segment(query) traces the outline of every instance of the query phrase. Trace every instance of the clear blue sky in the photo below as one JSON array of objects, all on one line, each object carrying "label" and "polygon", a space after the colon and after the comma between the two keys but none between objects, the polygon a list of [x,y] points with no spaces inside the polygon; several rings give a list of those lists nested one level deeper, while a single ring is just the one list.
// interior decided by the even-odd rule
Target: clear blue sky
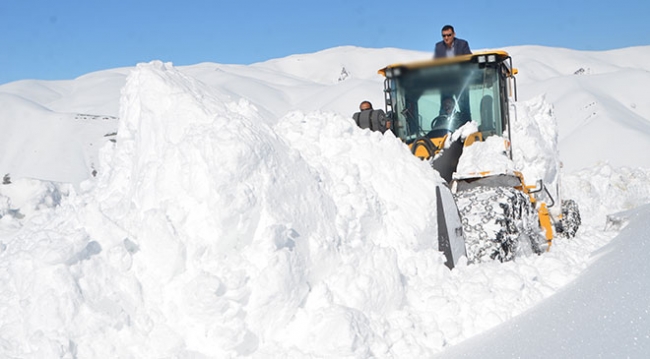
[{"label": "clear blue sky", "polygon": [[294,0],[259,1],[245,0],[191,0],[185,1],[155,0],[0,0],[0,84],[21,79],[71,79],[89,72],[127,66],[158,59],[180,65],[208,62],[248,64],[300,53],[309,53],[333,47],[347,45],[376,48],[391,47],[432,52],[435,42],[440,41],[440,28],[446,24],[454,25],[458,37],[468,40],[472,49],[491,48],[521,45],[539,45],[586,50],[606,50],[641,45],[650,45],[650,0],[579,0],[513,1],[499,2],[492,0],[441,1],[410,0],[394,1],[379,0],[373,1],[336,0],[324,1]]}]

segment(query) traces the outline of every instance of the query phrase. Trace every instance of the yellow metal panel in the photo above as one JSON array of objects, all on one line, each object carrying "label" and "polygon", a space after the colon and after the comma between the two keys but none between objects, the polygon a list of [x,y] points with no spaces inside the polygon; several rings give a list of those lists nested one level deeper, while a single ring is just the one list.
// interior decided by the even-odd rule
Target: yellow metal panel
[{"label": "yellow metal panel", "polygon": [[545,233],[546,239],[550,248],[552,242],[553,236],[553,229],[549,212],[546,203],[541,203],[540,208],[539,206],[538,212],[540,224]]},{"label": "yellow metal panel", "polygon": [[482,142],[483,140],[483,138],[481,132],[477,132],[472,134],[467,137],[464,143],[464,147],[467,147],[471,145],[475,142]]},{"label": "yellow metal panel", "polygon": [[[413,146],[416,146],[416,151],[415,149],[414,155],[422,159],[427,159],[434,156],[436,154],[443,148],[445,142],[448,135],[437,138],[421,138],[408,145],[412,153],[413,151]],[[429,142],[429,144],[433,145],[433,153],[430,153],[427,147],[432,147],[426,145],[426,142]]]}]

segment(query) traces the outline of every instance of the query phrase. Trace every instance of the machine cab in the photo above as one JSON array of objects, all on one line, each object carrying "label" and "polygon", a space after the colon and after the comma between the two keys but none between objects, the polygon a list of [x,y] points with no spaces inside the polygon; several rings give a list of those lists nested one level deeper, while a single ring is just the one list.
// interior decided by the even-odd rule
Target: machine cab
[{"label": "machine cab", "polygon": [[516,71],[512,69],[510,56],[505,51],[490,51],[449,58],[431,60],[409,64],[395,64],[378,71],[386,77],[384,85],[385,89],[386,111],[391,119],[393,133],[411,146],[417,140],[426,139],[439,149],[446,134],[451,133],[469,121],[476,121],[482,139],[492,135],[507,135],[509,116],[508,106],[509,88],[508,78],[514,78]]}]

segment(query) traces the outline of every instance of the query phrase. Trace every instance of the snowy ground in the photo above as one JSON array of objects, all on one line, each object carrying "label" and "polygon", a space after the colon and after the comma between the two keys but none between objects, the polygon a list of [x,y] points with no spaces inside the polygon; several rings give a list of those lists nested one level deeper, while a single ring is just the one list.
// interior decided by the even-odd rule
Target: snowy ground
[{"label": "snowy ground", "polygon": [[[519,148],[514,138],[515,156],[532,176],[560,156],[563,193],[579,203],[584,225],[573,240],[556,240],[548,253],[505,263],[484,263],[447,269],[431,235],[435,230],[434,187],[441,180],[395,138],[357,129],[349,117],[363,98],[381,105],[381,77],[374,72],[388,63],[427,58],[429,54],[390,49],[339,48],[247,66],[204,64],[181,68],[159,62],[95,73],[67,82],[21,81],[0,86],[0,135],[0,168],[7,184],[0,187],[0,354],[5,357],[122,357],[129,358],[296,357],[425,357],[436,355],[551,357],[643,357],[650,353],[650,301],[645,283],[650,193],[650,107],[640,98],[649,70],[650,46],[599,53],[532,47],[509,48],[520,71]],[[627,210],[613,221],[607,222],[607,215]]]}]

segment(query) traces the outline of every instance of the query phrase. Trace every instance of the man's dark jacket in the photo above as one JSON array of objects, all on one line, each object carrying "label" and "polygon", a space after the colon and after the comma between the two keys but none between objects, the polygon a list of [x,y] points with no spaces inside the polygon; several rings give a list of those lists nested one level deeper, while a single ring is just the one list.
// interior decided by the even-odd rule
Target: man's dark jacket
[{"label": "man's dark jacket", "polygon": [[[471,49],[470,51],[469,45],[467,41],[459,38],[455,38],[453,43],[454,53],[455,56],[471,54]],[[441,42],[436,43],[434,54],[434,58],[442,58],[447,57],[447,52],[446,54],[447,49],[446,45],[443,41],[439,41]]]}]

